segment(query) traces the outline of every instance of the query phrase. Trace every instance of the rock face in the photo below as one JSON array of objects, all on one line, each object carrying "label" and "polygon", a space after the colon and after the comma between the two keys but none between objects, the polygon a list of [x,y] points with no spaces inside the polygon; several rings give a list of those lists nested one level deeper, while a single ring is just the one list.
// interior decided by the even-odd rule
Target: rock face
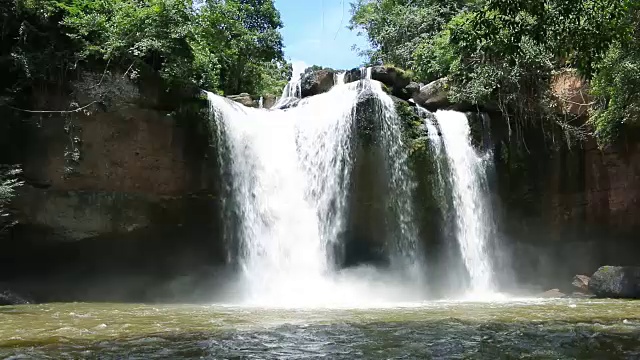
[{"label": "rock face", "polygon": [[[21,127],[15,130],[16,143],[21,146],[14,161],[23,165],[25,183],[14,202],[19,222],[2,240],[3,250],[0,254],[0,282],[20,282],[23,277],[42,281],[27,290],[37,301],[58,300],[77,300],[72,291],[78,290],[86,297],[88,290],[49,286],[48,279],[63,276],[106,276],[111,273],[146,276],[157,279],[201,266],[215,265],[225,258],[219,233],[219,211],[217,203],[217,170],[215,149],[210,146],[207,103],[196,94],[185,96],[164,93],[157,84],[134,86],[127,92],[118,89],[106,77],[100,94],[83,91],[63,97],[55,93],[34,94],[34,108],[67,108],[73,100],[83,105],[99,99],[102,105],[88,108],[86,112],[71,115],[37,116],[20,121]],[[128,291],[140,294],[140,283],[130,289],[121,282],[121,297],[130,299]],[[76,280],[64,283],[72,287]]]},{"label": "rock face", "polygon": [[321,70],[311,71],[307,71],[302,75],[301,84],[301,94],[302,98],[320,94],[328,91],[334,86],[335,82],[335,71],[328,69]]},{"label": "rock face", "polygon": [[508,128],[506,120],[498,113],[492,113],[490,123],[491,145],[493,149],[495,169],[495,194],[499,200],[499,225],[505,235],[504,249],[510,253],[508,257],[512,259],[518,283],[537,284],[545,288],[564,288],[576,274],[591,274],[603,264],[637,265],[637,254],[640,249],[640,244],[637,240],[640,228],[640,132],[629,128],[625,129],[619,143],[600,149],[593,138],[583,140],[567,139],[562,129],[529,124],[520,129]]},{"label": "rock face", "polygon": [[578,75],[576,70],[565,70],[553,76],[551,83],[552,94],[556,100],[561,111],[570,114],[578,116],[586,115],[590,108],[593,98],[589,93],[589,86],[585,79]]},{"label": "rock face", "polygon": [[589,290],[598,297],[605,298],[629,298],[640,299],[640,267],[603,266],[594,273],[589,283]]}]

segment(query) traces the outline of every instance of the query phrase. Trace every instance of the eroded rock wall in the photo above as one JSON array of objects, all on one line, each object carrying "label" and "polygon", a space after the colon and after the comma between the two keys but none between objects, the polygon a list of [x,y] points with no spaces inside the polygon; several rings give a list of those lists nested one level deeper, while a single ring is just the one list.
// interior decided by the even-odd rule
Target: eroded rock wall
[{"label": "eroded rock wall", "polygon": [[[216,156],[208,126],[207,103],[196,94],[164,94],[155,83],[126,84],[123,90],[107,78],[99,85],[106,88],[101,92],[84,91],[81,85],[73,84],[71,92],[39,92],[34,94],[33,108],[65,109],[75,102],[80,106],[97,102],[81,111],[70,113],[36,113],[22,119],[20,128],[15,131],[21,151],[13,151],[13,162],[22,164],[25,183],[13,204],[19,222],[3,240],[3,251],[0,255],[0,276],[4,281],[21,283],[37,301],[91,299],[130,299],[149,300],[148,291],[156,285],[179,275],[191,274],[224,262],[225,256],[221,241]],[[104,278],[121,279],[110,284]],[[137,278],[128,286],[126,278]],[[83,286],[90,290],[78,290]]]},{"label": "eroded rock wall", "polygon": [[526,129],[518,133],[512,132],[510,138],[503,122],[496,116],[493,126],[495,165],[495,200],[499,213],[503,245],[507,250],[519,285],[552,288],[567,285],[574,274],[591,274],[604,264],[633,265],[638,261],[635,255],[640,249],[640,148],[639,138],[630,130],[626,139],[603,150],[598,148],[594,139],[568,141],[564,135],[551,129]]}]

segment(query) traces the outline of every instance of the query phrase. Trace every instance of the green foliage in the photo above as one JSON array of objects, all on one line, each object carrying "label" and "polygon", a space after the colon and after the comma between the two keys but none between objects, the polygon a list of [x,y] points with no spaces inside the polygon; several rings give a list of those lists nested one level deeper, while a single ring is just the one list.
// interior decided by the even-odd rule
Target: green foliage
[{"label": "green foliage", "polygon": [[[634,0],[487,0],[450,2],[442,0],[411,1],[407,0],[362,0],[353,4],[351,26],[365,32],[371,46],[369,54],[371,63],[391,62],[412,70],[420,80],[427,82],[443,77],[449,77],[451,100],[476,104],[497,104],[509,119],[514,117],[520,124],[552,120],[559,124],[550,87],[553,72],[568,67],[577,69],[585,79],[593,79],[593,91],[599,100],[592,121],[599,138],[611,140],[620,128],[620,124],[637,123],[639,102],[638,95],[638,29],[640,25],[639,2]],[[430,14],[437,14],[438,19],[432,19]],[[559,123],[564,129],[568,129],[567,124]]]},{"label": "green foliage", "polygon": [[406,69],[414,67],[413,52],[422,43],[438,34],[448,21],[464,7],[465,1],[461,0],[444,1],[440,0],[359,0],[351,4],[352,17],[350,23],[350,29],[356,29],[368,39],[371,49],[364,52],[370,59],[370,63],[375,64],[390,63]]},{"label": "green foliage", "polygon": [[399,99],[395,104],[396,113],[403,127],[403,141],[408,146],[409,154],[412,157],[423,155],[427,147],[427,139],[425,135],[424,122],[415,112],[413,108],[407,103]]},{"label": "green foliage", "polygon": [[15,177],[21,173],[20,169],[15,167],[0,166],[0,233],[6,230],[10,226],[14,224],[11,218],[11,213],[8,208],[9,203],[15,195],[16,188],[24,184]]},{"label": "green foliage", "polygon": [[591,116],[591,122],[595,129],[595,134],[601,145],[610,143],[617,138],[624,126],[640,126],[640,51],[636,43],[629,48],[625,49],[619,44],[611,48],[604,60],[597,67],[597,74],[592,83],[592,92],[601,100],[597,104]]},{"label": "green foliage", "polygon": [[0,65],[9,70],[10,76],[2,78],[2,90],[11,96],[39,82],[59,84],[71,76],[72,71],[82,68],[98,71],[121,71],[134,80],[139,74],[150,71],[159,73],[169,87],[189,83],[214,91],[229,93],[271,91],[286,73],[282,50],[282,40],[279,30],[283,25],[272,0],[200,0],[196,6],[191,0],[15,0],[0,4],[4,24],[0,46]]}]

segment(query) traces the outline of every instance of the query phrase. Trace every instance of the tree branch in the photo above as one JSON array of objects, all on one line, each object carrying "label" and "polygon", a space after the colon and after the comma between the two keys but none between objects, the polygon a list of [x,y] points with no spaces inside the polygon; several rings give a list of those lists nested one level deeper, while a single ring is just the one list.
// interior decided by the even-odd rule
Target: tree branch
[{"label": "tree branch", "polygon": [[71,110],[29,110],[17,108],[9,105],[5,105],[8,107],[14,110],[30,113],[73,113],[78,112],[98,102],[99,101],[94,101],[84,106],[77,109]]}]

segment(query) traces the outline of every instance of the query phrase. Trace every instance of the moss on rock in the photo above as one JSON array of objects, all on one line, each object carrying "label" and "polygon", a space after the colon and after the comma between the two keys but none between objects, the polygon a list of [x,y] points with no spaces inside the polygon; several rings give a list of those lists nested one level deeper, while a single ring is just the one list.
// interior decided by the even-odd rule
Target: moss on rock
[{"label": "moss on rock", "polygon": [[403,140],[408,148],[409,153],[409,157],[424,156],[428,146],[425,126],[423,121],[417,114],[414,107],[410,106],[409,102],[394,98],[397,116],[401,122],[403,131]]}]

